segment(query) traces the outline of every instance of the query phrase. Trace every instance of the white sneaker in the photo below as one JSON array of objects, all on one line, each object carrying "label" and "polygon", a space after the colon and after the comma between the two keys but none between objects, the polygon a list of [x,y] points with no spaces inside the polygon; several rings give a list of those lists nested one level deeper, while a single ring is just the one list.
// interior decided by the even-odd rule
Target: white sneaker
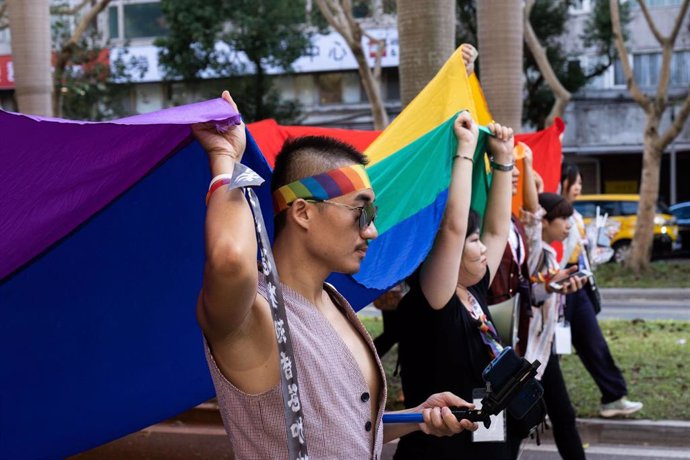
[{"label": "white sneaker", "polygon": [[643,407],[643,403],[628,400],[626,396],[614,402],[600,405],[600,413],[601,417],[607,418],[630,415],[642,409]]}]

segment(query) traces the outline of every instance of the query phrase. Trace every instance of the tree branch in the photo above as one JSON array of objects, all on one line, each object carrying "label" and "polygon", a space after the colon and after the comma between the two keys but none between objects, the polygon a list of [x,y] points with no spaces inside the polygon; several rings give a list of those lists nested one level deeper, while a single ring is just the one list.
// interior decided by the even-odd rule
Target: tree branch
[{"label": "tree branch", "polygon": [[529,19],[529,15],[531,14],[531,10],[534,5],[535,1],[536,0],[526,0],[525,3],[524,7],[525,17]]},{"label": "tree branch", "polygon": [[644,0],[638,0],[638,4],[639,4],[644,16],[647,23],[651,31],[659,43],[663,46],[666,39],[667,38],[663,37],[657,28],[650,14],[646,4]]},{"label": "tree branch", "polygon": [[[383,50],[384,42],[369,35],[363,31],[361,26],[352,15],[352,0],[316,0],[316,4],[326,20],[345,40],[353,55],[358,65],[358,71],[370,104],[375,128],[381,130],[388,124],[388,119],[382,99],[380,87],[381,61]],[[374,69],[373,72],[366,58],[362,43],[363,34],[378,43]]]},{"label": "tree branch", "polygon": [[100,0],[96,5],[92,7],[89,11],[81,20],[75,29],[73,34],[63,46],[63,50],[67,46],[71,47],[77,44],[78,40],[81,38],[89,24],[90,24],[99,13],[103,11],[110,2],[110,0]]},{"label": "tree branch", "polygon": [[671,35],[669,37],[670,43],[671,41],[672,47],[675,42],[683,21],[690,5],[690,0],[684,0],[675,22]]},{"label": "tree branch", "polygon": [[534,59],[541,74],[554,95],[556,100],[549,116],[552,121],[557,116],[561,116],[562,112],[573,95],[564,87],[555,73],[551,64],[549,61],[544,48],[541,44],[529,21],[529,10],[526,4],[524,12],[524,39]]},{"label": "tree branch", "polygon": [[652,109],[652,104],[648,97],[642,92],[635,80],[632,68],[630,64],[629,57],[624,41],[622,32],[618,0],[609,0],[612,28],[614,35],[614,39],[617,51],[620,58],[628,89],[632,97],[643,109],[646,113],[650,113]]},{"label": "tree branch", "polygon": [[50,14],[61,15],[74,15],[80,11],[88,4],[89,4],[90,0],[83,0],[80,4],[72,8],[64,5],[58,6],[50,6]]},{"label": "tree branch", "polygon": [[673,51],[679,28],[685,16],[690,0],[685,0],[675,20],[674,29],[671,35],[662,42],[662,63],[661,68],[655,101],[656,108],[659,113],[664,111],[667,103],[668,89],[670,84],[671,64],[673,56]]},{"label": "tree branch", "polygon": [[337,0],[316,0],[317,5],[329,25],[335,29],[346,41],[349,46],[354,40],[351,29],[349,30],[347,22],[343,12],[343,9]]},{"label": "tree branch", "polygon": [[379,39],[373,36],[366,31],[362,30],[362,34],[366,37],[377,46],[376,51],[373,73],[376,81],[380,83],[381,71],[381,63],[383,54],[385,50],[385,40]]},{"label": "tree branch", "polygon": [[667,145],[671,143],[681,131],[690,114],[690,94],[688,94],[680,111],[671,125],[661,136],[658,141],[660,149],[663,151]]},{"label": "tree branch", "polygon": [[5,2],[1,4],[0,5],[0,18],[4,16],[7,8],[7,3]]},{"label": "tree branch", "polygon": [[662,61],[657,89],[655,99],[655,103],[658,113],[662,113],[667,102],[668,89],[670,80],[670,69],[673,52],[672,48],[673,44],[667,40],[664,41],[662,49]]}]

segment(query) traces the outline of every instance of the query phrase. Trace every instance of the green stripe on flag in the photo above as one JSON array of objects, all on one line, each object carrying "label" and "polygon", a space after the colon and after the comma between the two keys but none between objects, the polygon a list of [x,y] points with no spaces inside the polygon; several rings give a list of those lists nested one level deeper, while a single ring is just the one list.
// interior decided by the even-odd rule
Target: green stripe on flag
[{"label": "green stripe on flag", "polygon": [[[453,130],[456,115],[402,149],[367,168],[376,196],[376,203],[380,209],[376,223],[378,231],[381,234],[433,203],[437,196],[449,187],[452,164],[452,158],[456,151],[457,141]],[[484,157],[488,130],[480,126],[478,144],[474,154],[473,183],[471,188],[472,198],[472,208],[483,214],[487,199],[489,179],[486,172]]]}]

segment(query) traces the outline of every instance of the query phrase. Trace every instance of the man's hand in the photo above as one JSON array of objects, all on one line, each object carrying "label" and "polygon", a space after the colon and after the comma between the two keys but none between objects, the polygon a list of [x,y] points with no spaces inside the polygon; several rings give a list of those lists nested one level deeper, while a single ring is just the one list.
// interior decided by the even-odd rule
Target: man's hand
[{"label": "man's hand", "polygon": [[513,150],[514,146],[514,135],[512,128],[506,127],[494,122],[490,122],[486,127],[495,135],[488,138],[488,150],[493,156],[494,161],[501,164],[510,164],[514,162],[514,154]]},{"label": "man's hand", "polygon": [[[246,143],[246,139],[245,126],[243,122],[236,126],[230,126],[225,132],[221,132],[217,129],[215,121],[214,122],[199,123],[192,125],[192,132],[207,153],[212,164],[219,157],[228,156],[232,157],[235,161],[240,161],[245,149]],[[222,98],[226,101],[237,111],[237,106],[231,97],[228,91],[223,91]]]},{"label": "man's hand", "polygon": [[451,436],[465,430],[474,431],[478,429],[478,425],[466,419],[458,420],[452,413],[449,407],[461,407],[469,409],[474,409],[474,405],[469,403],[450,392],[444,392],[431,395],[427,400],[415,409],[416,412],[422,411],[424,422],[418,425],[424,433],[436,436]]},{"label": "man's hand", "polygon": [[461,52],[463,61],[465,65],[466,71],[468,78],[474,71],[474,64],[478,56],[478,52],[473,45],[464,42],[461,46]]},{"label": "man's hand", "polygon": [[476,146],[478,138],[478,128],[468,111],[463,111],[456,117],[453,128],[454,129],[454,133],[458,141],[458,149],[462,148],[464,153],[469,153],[470,157],[473,156]]}]

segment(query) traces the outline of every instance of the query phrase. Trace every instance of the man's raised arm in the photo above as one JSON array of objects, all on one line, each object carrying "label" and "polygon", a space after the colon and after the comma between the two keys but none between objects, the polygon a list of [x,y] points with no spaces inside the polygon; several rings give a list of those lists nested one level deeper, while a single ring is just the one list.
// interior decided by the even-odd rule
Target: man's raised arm
[{"label": "man's raised arm", "polygon": [[[207,338],[222,338],[239,329],[245,322],[255,302],[257,289],[257,246],[252,213],[240,189],[228,190],[228,185],[222,185],[211,194],[208,204],[205,227],[205,263],[202,292],[196,315]],[[221,133],[213,122],[193,125],[192,131],[208,154],[212,178],[224,174],[232,174],[236,163],[241,160],[246,144],[245,126],[244,122]],[[221,97],[236,109],[236,105],[228,92],[224,91]]]}]

